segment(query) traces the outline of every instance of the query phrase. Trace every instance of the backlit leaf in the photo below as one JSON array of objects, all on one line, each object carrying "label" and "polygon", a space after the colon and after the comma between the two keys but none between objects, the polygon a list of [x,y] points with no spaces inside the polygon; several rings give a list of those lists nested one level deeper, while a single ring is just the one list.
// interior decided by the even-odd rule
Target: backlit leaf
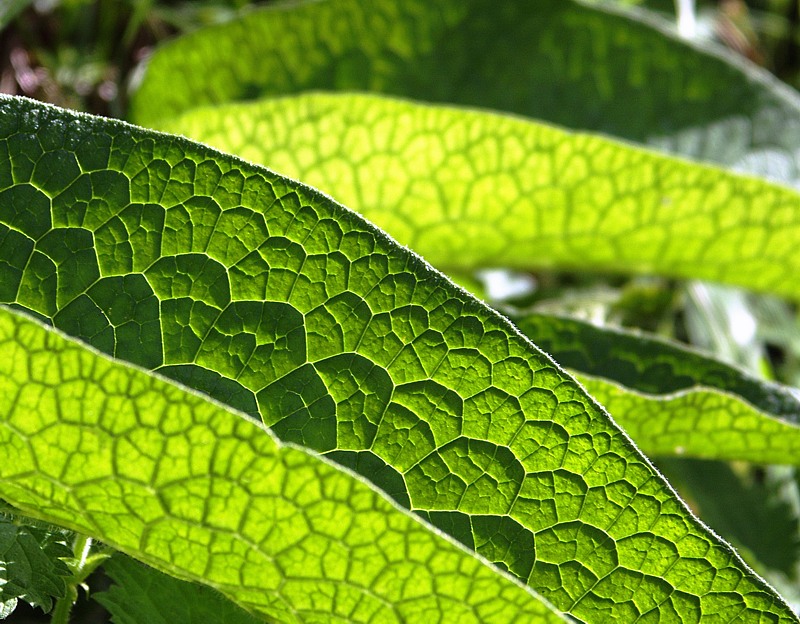
[{"label": "backlit leaf", "polygon": [[796,390],[756,379],[741,370],[693,350],[645,335],[591,325],[577,320],[536,314],[514,317],[516,325],[539,346],[572,372],[648,455],[683,455],[711,459],[746,460],[762,463],[797,464],[800,460],[800,398]]},{"label": "backlit leaf", "polygon": [[206,399],[138,369],[112,361],[17,314],[0,307],[0,396],[16,398],[0,404],[0,493],[29,515],[88,534],[174,575],[204,582],[250,609],[283,622],[316,621],[391,622],[424,621],[474,622],[557,621],[561,619],[529,591],[438,535],[359,480],[302,450],[280,446],[265,429]]},{"label": "backlit leaf", "polygon": [[[362,474],[398,501],[530,585],[559,608],[586,619],[653,617],[691,622],[710,614],[724,619],[772,614],[778,621],[795,621],[789,609],[735,554],[693,517],[655,470],[580,386],[502,318],[348,210],[308,187],[189,141],[12,98],[3,98],[0,119],[1,280],[7,300],[52,320],[55,326],[107,352],[179,379],[262,418],[283,441],[298,443]],[[182,522],[199,522],[214,490],[208,482],[210,458],[181,464],[187,448],[205,458],[224,432],[259,431],[225,413],[215,417],[221,429],[188,444],[194,412],[180,411],[175,462],[170,457],[170,421],[157,420],[146,433],[137,433],[135,413],[121,418],[124,401],[117,397],[103,410],[47,409],[47,418],[74,418],[87,446],[80,457],[93,456],[112,477],[126,464],[109,460],[114,443],[99,440],[115,425],[134,440],[120,447],[145,465],[131,464],[132,480],[144,487],[136,497],[157,515],[165,511],[149,492],[154,473],[167,479],[202,475],[197,491],[187,492],[182,478],[170,510]],[[89,491],[64,512],[72,489],[54,489],[53,475],[44,480],[48,515],[94,535],[98,519],[68,520],[86,505],[102,516],[110,501],[93,470],[74,461],[76,429],[67,434],[36,421],[27,434],[0,448],[17,456],[34,442],[52,455],[59,478],[89,483]],[[69,396],[99,364],[45,365],[54,348],[34,350],[35,367],[24,358],[33,349],[10,342],[0,366],[19,365],[0,379],[29,391],[31,397],[12,403],[13,413],[40,401],[44,386]],[[168,551],[164,565],[189,565],[187,552],[169,553],[170,537],[192,531],[185,525],[142,537],[111,514],[109,544],[142,550],[153,563],[150,547]],[[232,563],[220,570],[219,589],[247,586]],[[181,573],[192,578],[217,574],[206,547],[196,547],[202,571]],[[320,473],[281,472],[307,484],[320,482]],[[332,529],[345,526],[337,508],[323,514]],[[264,454],[272,442],[263,435],[247,442]],[[265,610],[280,602],[275,595],[259,591]],[[233,546],[211,548],[229,561]],[[347,557],[334,556],[335,564],[354,571]],[[314,565],[325,565],[322,550],[313,551]],[[326,599],[319,612],[342,606]],[[306,550],[290,547],[286,555],[300,557]],[[0,465],[19,470],[21,458]],[[41,506],[41,492],[25,508]],[[119,502],[129,516],[136,505]],[[329,470],[315,459],[314,470]]]},{"label": "backlit leaf", "polygon": [[197,106],[314,90],[365,91],[507,111],[578,129],[595,131],[794,183],[798,181],[798,146],[800,142],[800,97],[768,74],[716,48],[691,44],[677,37],[667,23],[642,10],[633,15],[572,0],[507,0],[501,4],[488,0],[331,0],[274,4],[235,21],[192,33],[161,47],[152,58],[140,89],[133,95],[132,110],[134,121],[152,127]]},{"label": "backlit leaf", "polygon": [[601,137],[573,133],[507,115],[419,104],[374,96],[342,94],[311,94],[253,103],[197,109],[181,117],[162,123],[161,127],[265,165],[315,186],[356,210],[443,270],[501,266],[523,268],[553,267],[658,274],[719,281],[800,299],[800,285],[794,277],[800,272],[800,194],[788,188],[650,152]]}]

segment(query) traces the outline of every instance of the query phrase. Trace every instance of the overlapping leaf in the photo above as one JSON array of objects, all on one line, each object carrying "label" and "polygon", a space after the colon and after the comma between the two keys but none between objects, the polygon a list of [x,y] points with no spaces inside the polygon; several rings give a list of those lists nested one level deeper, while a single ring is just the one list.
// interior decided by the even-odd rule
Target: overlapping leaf
[{"label": "overlapping leaf", "polygon": [[114,582],[108,590],[96,595],[95,599],[110,612],[113,624],[206,624],[210,622],[217,624],[256,624],[262,621],[233,604],[206,586],[184,581],[158,571],[124,556],[118,554],[104,564],[104,571]]},{"label": "overlapping leaf", "polygon": [[800,448],[800,428],[759,410],[729,394],[708,388],[698,388],[664,396],[638,393],[606,379],[575,374],[589,393],[602,403],[649,456],[682,455],[701,458],[798,465]]},{"label": "overlapping leaf", "polygon": [[277,621],[341,621],[366,622],[444,621],[459,622],[558,621],[562,619],[532,593],[433,532],[355,478],[298,449],[279,446],[266,430],[212,402],[144,372],[109,360],[0,307],[0,396],[12,398],[0,402],[0,493],[18,507],[34,516],[98,537],[116,547],[177,576],[203,581],[249,608]]},{"label": "overlapping leaf", "polygon": [[[626,19],[573,3],[544,3],[535,10],[510,3],[506,15],[479,20],[487,8],[480,2],[461,3],[461,12],[436,16],[411,2],[393,10],[413,12],[430,29],[401,55],[392,50],[406,35],[405,25],[383,24],[395,38],[380,37],[364,25],[390,9],[378,3],[346,2],[344,12],[362,18],[329,32],[318,25],[336,21],[326,3],[264,11],[242,21],[175,42],[155,55],[135,108],[150,121],[268,165],[329,192],[361,212],[440,267],[461,269],[485,265],[587,267],[594,269],[655,272],[729,282],[798,297],[794,279],[798,196],[790,191],[645,154],[600,139],[564,133],[515,120],[346,95],[284,98],[252,105],[199,109],[170,120],[176,111],[190,110],[199,103],[246,98],[234,88],[222,91],[233,75],[250,89],[246,97],[323,87],[345,90],[352,87],[342,75],[354,57],[372,60],[355,78],[358,88],[495,107],[616,134],[761,173],[766,162],[771,177],[782,177],[793,168],[793,149],[777,148],[799,125],[797,97],[762,75],[632,21],[625,36],[613,37]],[[679,452],[762,461],[795,462],[796,428],[735,400],[710,390],[664,400],[585,378],[646,450],[654,452]],[[480,53],[496,60],[504,57],[509,40],[531,53],[510,74],[475,63],[468,78],[453,71],[458,60],[474,53],[474,46],[453,44],[443,36],[450,24],[459,24],[458,32],[499,27],[502,22],[507,36],[486,39]],[[568,30],[572,35],[558,58],[570,58],[575,72],[540,73],[547,37]],[[213,38],[218,69],[187,75],[185,88],[157,90],[167,78],[166,67],[192,67],[210,48]],[[257,75],[227,51],[229,37],[253,51],[276,53],[266,61],[284,69]],[[598,89],[599,76],[607,82],[604,94],[580,99],[576,105],[553,107],[547,96],[565,87]],[[594,46],[616,45],[637,51],[628,55],[582,57],[586,32],[602,31]],[[246,33],[272,30],[289,19],[304,44],[289,52],[284,41]],[[690,80],[702,75],[703,87],[675,83],[675,74],[660,69],[691,66]],[[604,106],[610,102],[624,117],[604,113],[595,126],[581,105]],[[530,84],[518,79],[526,70],[534,73],[540,98],[522,103]],[[644,119],[650,132],[656,123],[672,126],[662,137],[638,133],[632,124]],[[405,82],[404,71],[424,56],[430,72]],[[643,84],[627,64],[633,59],[647,75],[648,92],[628,97]],[[577,87],[570,81],[590,66],[594,76]],[[700,129],[678,129],[680,116],[692,117]],[[746,112],[727,95],[748,92]],[[317,69],[313,72],[293,71],[299,59]],[[718,99],[706,89],[726,84]],[[669,105],[675,93],[682,93],[682,106]],[[694,427],[701,411],[706,435]],[[197,57],[179,60],[190,47]],[[742,109],[742,118],[732,118],[733,106]],[[720,444],[708,446],[710,433]],[[782,127],[766,121],[781,118]],[[527,37],[534,28],[543,36]],[[759,132],[748,132],[754,120]],[[512,14],[514,25],[502,21]]]},{"label": "overlapping leaf", "polygon": [[800,288],[794,277],[800,270],[800,194],[784,187],[644,151],[600,137],[571,133],[529,121],[487,112],[423,105],[375,96],[337,94],[314,94],[269,100],[255,104],[198,109],[161,126],[265,165],[322,189],[370,219],[438,267],[463,269],[487,266],[534,267],[552,266],[628,272],[650,272],[725,282],[800,298]]},{"label": "overlapping leaf", "polygon": [[[797,297],[794,279],[796,227],[776,228],[768,222],[781,212],[796,214],[800,199],[793,191],[650,154],[601,139],[569,134],[528,122],[482,113],[418,105],[375,97],[314,95],[271,100],[259,104],[198,109],[166,124],[167,128],[275,168],[332,193],[441,267],[466,268],[489,265],[564,265],[636,269],[641,266],[663,272],[744,282],[764,289],[769,273],[780,275],[780,288]],[[604,332],[558,319],[534,316],[522,321],[521,330],[559,362],[577,372],[590,390],[646,452],[795,464],[800,456],[799,401],[790,391],[761,383],[695,353],[618,332]],[[752,249],[762,266],[743,276],[745,250],[740,243],[721,251],[718,222],[731,218],[726,238],[764,243]],[[733,196],[740,205],[740,217],[734,215]],[[763,252],[782,253],[782,260]]]},{"label": "overlapping leaf", "polygon": [[[4,299],[52,320],[53,324],[109,353],[181,379],[260,416],[282,439],[306,446],[360,472],[398,500],[579,617],[631,619],[647,615],[692,622],[703,615],[755,617],[768,613],[783,621],[795,621],[790,611],[729,549],[695,520],[656,472],[581,388],[497,315],[350,212],[305,186],[190,142],[6,97],[0,115],[0,199],[3,203],[0,276]],[[70,440],[54,428],[34,437],[65,465],[62,478],[83,479],[85,472],[57,442]],[[169,510],[197,522],[209,489],[205,486]],[[60,382],[65,366],[30,367],[68,395],[74,385]],[[160,422],[146,438],[156,445],[169,444],[169,425]],[[108,504],[106,493],[81,498],[81,505]],[[59,489],[47,515],[57,515],[65,503]],[[92,442],[103,428],[85,438],[89,455],[104,447]],[[324,515],[336,527],[344,525],[333,510]],[[135,457],[161,456],[129,447]],[[141,503],[159,504],[159,499],[142,493]],[[108,401],[104,412],[116,412],[119,401]],[[220,427],[245,427],[226,418]],[[168,544],[150,535],[144,544]],[[97,419],[101,412],[87,411],[81,417]],[[76,528],[94,532],[91,522]]]},{"label": "overlapping leaf", "polygon": [[[159,117],[149,121],[262,163],[328,191],[381,226],[440,267],[460,269],[484,265],[573,266],[703,277],[798,296],[792,278],[797,224],[792,221],[799,198],[792,192],[639,152],[596,138],[568,134],[515,120],[346,95],[282,98],[253,105],[199,109],[166,122],[162,98],[176,102],[193,90],[228,80],[221,71],[189,76],[187,90],[151,91],[164,78],[163,66],[180,66],[175,56],[190,47],[202,56],[211,37],[223,42],[240,28],[272,28],[286,18],[302,26],[312,13],[319,19],[327,11],[323,3],[291,11],[265,11],[242,22],[175,43],[157,55],[139,100],[141,111],[158,102]],[[797,439],[795,428],[710,390],[665,400],[628,392],[601,380],[587,381],[630,432],[646,450],[661,453],[675,451],[762,461],[794,462]],[[764,112],[779,100],[788,119],[797,117],[795,97],[774,89],[763,78],[652,32],[637,29],[627,45],[639,45],[648,38],[659,42],[636,56],[652,66],[696,62],[717,79],[757,93]],[[340,41],[341,34],[314,30],[296,55],[308,54],[312,62],[330,69],[307,77],[301,87],[288,84],[273,72],[253,79],[261,85],[249,95],[310,87],[346,88],[337,78],[353,49],[373,59],[392,56],[355,23],[349,42]],[[518,7],[508,8],[548,32],[599,19],[611,33],[620,18],[563,3],[559,10],[546,5],[534,16]],[[759,148],[745,147],[729,132],[724,144],[713,139],[697,153],[701,141],[687,142],[681,152],[729,163],[753,169]],[[526,87],[512,84],[502,72],[477,72],[488,87],[478,100],[463,99],[455,85],[441,98],[485,104],[531,113],[505,100]],[[402,58],[371,66],[358,77],[371,82],[367,88],[423,97],[424,86],[382,80],[383,75],[401,72]],[[629,91],[631,75],[614,74],[612,100]],[[240,83],[249,70],[226,54],[224,44],[220,64],[234,70]],[[346,10],[374,18],[384,7],[349,3]],[[704,427],[723,443],[713,447],[695,426],[699,413],[705,409]],[[262,37],[250,42],[254,49],[278,49],[285,43]],[[461,25],[474,19],[480,3],[467,3]],[[569,125],[560,115],[573,107],[562,107],[558,112],[533,112]],[[290,67],[297,57],[287,53],[269,61]],[[204,98],[191,97],[173,110],[189,109]],[[707,101],[702,114],[717,115],[716,102]],[[777,141],[780,133],[767,124],[760,129]],[[603,70],[615,62],[602,57],[592,62]],[[314,55],[315,43],[331,49],[330,55]],[[212,101],[239,98],[234,88]],[[433,61],[441,71],[452,59],[436,57]],[[503,54],[495,40],[488,44],[489,54]],[[546,93],[553,77],[539,77]],[[773,220],[779,212],[790,220],[778,225]],[[661,121],[688,111],[661,113]],[[662,95],[657,75],[651,93]],[[735,423],[735,434],[717,428]],[[512,38],[526,27],[509,28]],[[670,184],[680,188],[677,199]]]},{"label": "overlapping leaf", "polygon": [[756,379],[738,369],[686,348],[644,335],[598,327],[571,319],[534,314],[513,318],[518,327],[562,365],[573,371],[592,396],[602,403],[649,456],[677,454],[712,459],[750,460],[754,462],[797,465],[800,460],[800,399],[796,390]]},{"label": "overlapping leaf", "polygon": [[193,33],[157,50],[132,104],[133,120],[151,127],[196,106],[311,90],[372,91],[422,100],[491,108],[533,117],[569,127],[600,132],[794,183],[799,176],[800,98],[769,75],[716,50],[701,48],[676,38],[658,18],[640,11],[633,16],[572,0],[506,1],[501,7],[488,0],[405,0],[332,0],[273,5],[237,21]]}]

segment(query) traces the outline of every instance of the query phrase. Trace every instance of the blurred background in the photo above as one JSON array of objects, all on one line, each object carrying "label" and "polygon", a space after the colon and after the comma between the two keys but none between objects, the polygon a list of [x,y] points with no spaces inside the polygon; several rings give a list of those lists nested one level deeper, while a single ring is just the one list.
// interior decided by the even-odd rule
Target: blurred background
[{"label": "blurred background", "polygon": [[[157,1],[153,0],[0,0],[0,63],[0,92],[24,95],[86,112],[117,117],[125,117],[128,89],[135,78],[137,66],[160,41],[207,25],[232,19],[242,12],[267,3],[238,0]],[[682,24],[694,24],[688,31],[689,36],[715,40],[771,71],[796,88],[800,84],[800,4],[795,0],[595,0],[599,4],[615,4],[627,7],[640,6],[662,14],[671,21],[676,21],[676,12],[683,12]]]}]

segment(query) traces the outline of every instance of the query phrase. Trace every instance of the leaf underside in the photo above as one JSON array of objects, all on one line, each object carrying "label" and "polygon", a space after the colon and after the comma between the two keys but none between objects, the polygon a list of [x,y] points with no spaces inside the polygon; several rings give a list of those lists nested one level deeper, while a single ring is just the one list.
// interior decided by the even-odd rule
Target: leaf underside
[{"label": "leaf underside", "polygon": [[633,15],[570,0],[506,1],[501,7],[489,0],[403,0],[342,0],[275,4],[231,22],[183,36],[156,51],[131,105],[134,122],[152,127],[198,106],[317,90],[371,92],[506,111],[576,129],[597,132],[760,175],[768,175],[795,186],[800,178],[800,97],[766,72],[713,48],[691,44],[676,36],[666,22],[641,10]]},{"label": "leaf underside", "polygon": [[112,355],[178,379],[261,418],[283,440],[300,444],[362,474],[398,501],[530,585],[560,609],[591,619],[601,613],[627,621],[646,615],[689,622],[711,613],[722,619],[770,613],[780,621],[795,621],[790,609],[717,538],[706,531],[623,434],[575,382],[498,316],[358,217],[311,189],[189,141],[4,97],[0,114],[0,241],[0,298],[49,319],[55,326]]},{"label": "leaf underside", "polygon": [[262,616],[284,622],[319,621],[386,622],[429,621],[466,622],[563,621],[534,594],[434,532],[361,481],[302,450],[279,446],[267,431],[244,418],[160,378],[110,360],[17,314],[0,308],[0,395],[16,399],[0,406],[0,492],[27,514],[97,537],[108,544],[179,577],[201,581]]}]

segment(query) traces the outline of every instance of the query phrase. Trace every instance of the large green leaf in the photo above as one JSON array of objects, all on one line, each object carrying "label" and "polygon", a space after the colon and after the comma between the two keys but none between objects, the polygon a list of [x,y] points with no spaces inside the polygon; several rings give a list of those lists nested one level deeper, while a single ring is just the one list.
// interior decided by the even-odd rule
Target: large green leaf
[{"label": "large green leaf", "polygon": [[258,162],[324,190],[361,213],[440,268],[466,269],[487,266],[535,267],[550,266],[633,272],[652,272],[732,283],[800,298],[800,283],[793,277],[800,272],[800,194],[787,188],[645,151],[600,137],[573,133],[506,115],[414,103],[370,95],[314,94],[274,99],[252,104],[199,109],[163,123],[162,127]]},{"label": "large green leaf", "polygon": [[13,398],[0,404],[0,494],[28,514],[89,534],[176,576],[202,581],[256,612],[284,622],[314,621],[393,622],[422,621],[476,622],[541,621],[556,622],[562,619],[531,592],[432,531],[362,482],[304,451],[279,445],[266,430],[221,406],[138,369],[112,361],[0,307],[0,396]]},{"label": "large green leaf", "polygon": [[765,72],[744,64],[719,51],[702,48],[678,39],[656,17],[639,11],[633,18],[571,0],[510,0],[499,4],[491,0],[340,0],[275,4],[237,21],[193,33],[159,49],[152,58],[143,82],[132,103],[133,119],[149,127],[196,106],[311,90],[373,91],[425,100],[493,108],[538,118],[569,127],[597,131],[796,183],[800,140],[800,98]]},{"label": "large green leaf", "polygon": [[605,406],[615,419],[648,455],[683,455],[713,459],[748,460],[761,463],[798,464],[800,456],[800,397],[796,390],[753,378],[745,372],[688,348],[640,334],[600,327],[572,319],[535,314],[513,317],[517,326],[539,346],[575,374],[592,396]]},{"label": "large green leaf", "polygon": [[[586,619],[653,617],[689,622],[711,614],[723,619],[769,613],[784,621],[795,621],[788,607],[692,516],[661,477],[582,389],[501,317],[465,293],[366,222],[314,190],[189,141],[12,98],[3,98],[0,113],[0,280],[2,296],[102,350],[180,380],[261,417],[283,440],[301,444],[353,469],[491,561],[529,583],[559,608]],[[33,436],[58,457],[60,435]],[[55,384],[62,367],[46,368]],[[83,474],[76,463],[65,473]],[[335,512],[325,517],[340,527]]]},{"label": "large green leaf", "polygon": [[[248,105],[196,110],[166,124],[167,128],[271,166],[334,194],[440,266],[463,268],[493,264],[561,264],[634,269],[641,265],[666,273],[724,278],[763,288],[766,275],[780,271],[780,288],[797,297],[796,282],[788,277],[796,271],[796,229],[775,230],[764,236],[774,210],[799,204],[795,192],[642,152],[600,139],[568,134],[527,122],[461,110],[434,108],[372,97],[312,95]],[[647,454],[684,453],[695,456],[795,464],[800,456],[799,402],[789,390],[759,382],[696,353],[619,332],[607,332],[557,319],[533,317],[522,321],[522,330],[560,363],[576,371],[595,398],[605,405]],[[714,255],[708,249],[721,249],[716,223],[730,217],[732,195],[741,203],[741,221],[728,227],[727,239],[773,241],[772,254],[781,249],[783,258],[756,253],[760,266],[742,278],[742,246],[731,245]],[[665,197],[676,198],[659,220],[639,225],[629,206],[633,200],[644,214],[657,214]],[[586,171],[565,183],[562,162],[579,153]],[[608,197],[609,186],[631,186],[631,179],[651,181],[634,191]],[[691,180],[691,188],[668,188]],[[540,196],[551,200],[548,205],[537,205]],[[463,184],[464,179],[477,180],[471,188]],[[688,258],[695,249],[695,264]]]}]

